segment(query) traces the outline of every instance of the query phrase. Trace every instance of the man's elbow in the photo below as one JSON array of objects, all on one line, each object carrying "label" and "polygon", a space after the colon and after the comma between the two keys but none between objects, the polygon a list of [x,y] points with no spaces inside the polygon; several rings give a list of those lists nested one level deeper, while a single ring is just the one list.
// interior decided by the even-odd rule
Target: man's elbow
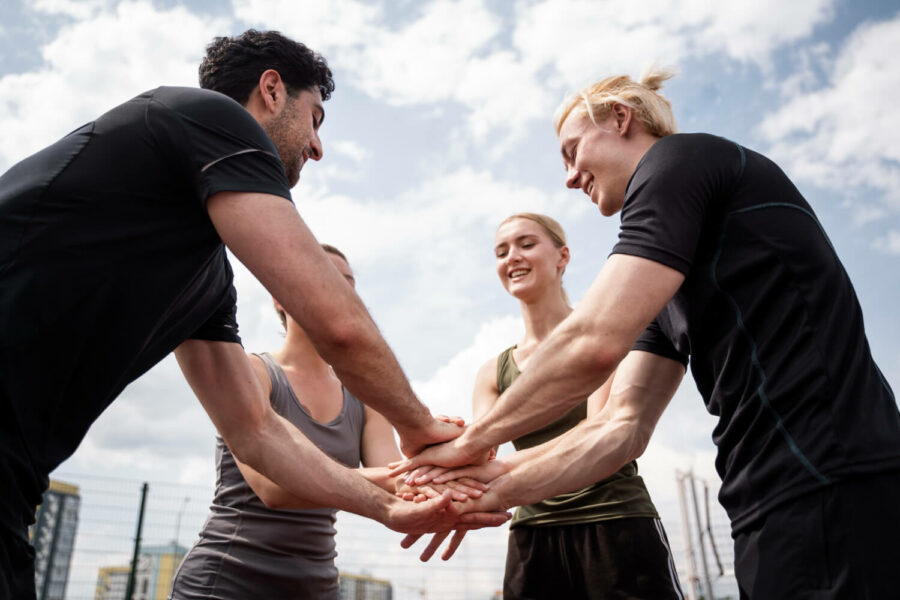
[{"label": "man's elbow", "polygon": [[626,464],[641,457],[647,449],[653,432],[653,428],[642,424],[638,424],[633,427],[633,432],[630,438],[628,456],[623,464]]},{"label": "man's elbow", "polygon": [[261,442],[266,434],[264,430],[264,418],[249,418],[234,426],[228,431],[219,431],[221,435],[232,454],[237,460],[259,471],[264,455],[263,445]]},{"label": "man's elbow", "polygon": [[583,368],[586,372],[595,373],[612,373],[631,348],[621,344],[610,343],[599,336],[584,334],[576,342],[577,352],[581,359]]},{"label": "man's elbow", "polygon": [[321,329],[316,333],[310,332],[318,352],[328,363],[334,363],[336,358],[343,356],[348,352],[361,348],[365,348],[372,328],[367,327],[363,319],[351,318],[337,318],[326,324],[322,325]]}]

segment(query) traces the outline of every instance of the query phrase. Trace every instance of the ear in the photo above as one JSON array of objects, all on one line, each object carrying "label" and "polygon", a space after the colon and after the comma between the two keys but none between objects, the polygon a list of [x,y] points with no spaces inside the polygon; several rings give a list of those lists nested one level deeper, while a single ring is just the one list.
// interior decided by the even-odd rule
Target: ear
[{"label": "ear", "polygon": [[273,69],[268,69],[261,74],[257,88],[264,106],[267,112],[275,113],[279,112],[287,99],[286,89],[279,73]]},{"label": "ear", "polygon": [[568,246],[563,246],[559,249],[560,253],[560,258],[557,266],[563,273],[566,267],[569,262],[570,258],[570,252]]},{"label": "ear", "polygon": [[612,110],[615,120],[616,132],[621,136],[627,135],[631,127],[633,114],[631,108],[623,104],[615,103],[613,106]]}]

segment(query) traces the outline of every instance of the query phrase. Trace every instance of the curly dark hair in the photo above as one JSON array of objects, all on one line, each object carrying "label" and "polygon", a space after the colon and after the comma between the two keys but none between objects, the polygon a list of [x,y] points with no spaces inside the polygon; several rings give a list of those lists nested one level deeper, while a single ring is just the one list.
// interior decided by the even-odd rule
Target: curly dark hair
[{"label": "curly dark hair", "polygon": [[206,56],[199,66],[199,81],[202,88],[214,90],[227,95],[243,105],[247,102],[262,73],[270,68],[279,73],[290,95],[294,96],[302,90],[318,87],[323,100],[327,100],[335,88],[332,73],[325,59],[302,43],[293,41],[276,31],[259,31],[251,29],[238,36],[232,37],[217,37],[207,47]]}]

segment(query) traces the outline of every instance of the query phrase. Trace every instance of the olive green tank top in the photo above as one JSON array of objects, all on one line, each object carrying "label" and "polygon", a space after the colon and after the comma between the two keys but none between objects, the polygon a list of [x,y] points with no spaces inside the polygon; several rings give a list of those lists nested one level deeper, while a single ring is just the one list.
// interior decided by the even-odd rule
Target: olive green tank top
[{"label": "olive green tank top", "polygon": [[[659,518],[642,479],[638,474],[636,461],[632,461],[610,477],[573,492],[559,495],[534,504],[521,506],[517,509],[510,526],[541,526],[585,523],[629,517],[644,517]],[[533,447],[555,438],[571,429],[586,418],[587,401],[586,399],[557,420],[538,430],[511,441],[517,450]],[[514,345],[498,355],[497,370],[497,385],[501,394],[521,374],[513,358]]]}]

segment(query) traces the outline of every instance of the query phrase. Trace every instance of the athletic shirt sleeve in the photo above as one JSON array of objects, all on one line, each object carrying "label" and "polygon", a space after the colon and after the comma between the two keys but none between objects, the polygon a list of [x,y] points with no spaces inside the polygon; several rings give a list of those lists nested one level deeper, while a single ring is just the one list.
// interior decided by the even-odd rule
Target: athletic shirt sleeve
[{"label": "athletic shirt sleeve", "polygon": [[632,350],[645,351],[679,362],[686,367],[688,363],[688,356],[678,351],[673,344],[665,334],[656,319],[654,319],[633,345]]},{"label": "athletic shirt sleeve", "polygon": [[290,188],[283,165],[274,144],[257,122],[242,106],[227,96],[213,91],[190,88],[164,88],[155,91],[147,111],[148,124],[157,142],[171,154],[176,168],[181,170],[191,184],[197,200],[204,204],[209,197],[220,191],[248,192],[274,194],[291,201]]},{"label": "athletic shirt sleeve", "polygon": [[196,331],[189,338],[210,341],[217,341],[241,343],[236,315],[236,288],[232,285],[223,301],[214,314]]},{"label": "athletic shirt sleeve", "polygon": [[[621,216],[619,240],[610,253],[638,256],[666,265],[688,276],[705,226],[721,205],[721,199],[730,194],[740,175],[741,152],[737,145],[725,139],[705,134],[677,134],[662,138],[651,147],[639,163],[627,188]],[[637,340],[632,349],[651,352],[687,364],[689,357],[675,348],[656,318]]]},{"label": "athletic shirt sleeve", "polygon": [[611,254],[625,254],[643,257],[676,269],[687,276],[691,268],[704,224],[717,199],[731,190],[739,174],[740,151],[736,144],[714,136],[703,134],[677,134],[662,138],[651,147],[639,163],[627,188],[621,216],[619,239]]}]

